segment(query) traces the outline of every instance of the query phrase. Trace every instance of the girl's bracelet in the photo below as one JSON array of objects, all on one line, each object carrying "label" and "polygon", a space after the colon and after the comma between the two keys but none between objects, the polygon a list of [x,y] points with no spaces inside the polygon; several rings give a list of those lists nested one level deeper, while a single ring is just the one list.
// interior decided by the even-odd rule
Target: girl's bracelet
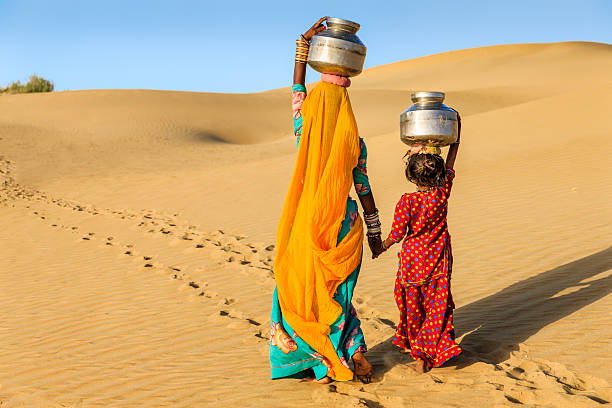
[{"label": "girl's bracelet", "polygon": [[385,251],[389,249],[392,244],[391,242],[391,244],[387,246],[386,241],[387,243],[387,239],[384,239],[382,243],[382,247]]}]

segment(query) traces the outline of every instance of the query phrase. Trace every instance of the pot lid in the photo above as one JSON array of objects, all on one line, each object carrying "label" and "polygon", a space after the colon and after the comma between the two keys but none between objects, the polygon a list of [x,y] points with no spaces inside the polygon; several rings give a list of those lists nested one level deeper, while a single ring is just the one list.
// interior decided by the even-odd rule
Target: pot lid
[{"label": "pot lid", "polygon": [[411,93],[411,98],[414,103],[423,102],[435,102],[442,103],[446,95],[442,92],[420,91]]},{"label": "pot lid", "polygon": [[359,30],[360,24],[349,20],[338,18],[327,18],[326,23],[329,29],[335,29],[346,30],[355,33]]}]

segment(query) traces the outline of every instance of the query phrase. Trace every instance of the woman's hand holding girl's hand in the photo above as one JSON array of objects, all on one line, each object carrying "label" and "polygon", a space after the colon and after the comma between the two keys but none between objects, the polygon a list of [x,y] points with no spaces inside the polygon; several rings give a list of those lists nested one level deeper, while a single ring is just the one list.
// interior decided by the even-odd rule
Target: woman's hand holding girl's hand
[{"label": "woman's hand holding girl's hand", "polygon": [[378,256],[384,252],[384,250],[382,242],[381,235],[377,235],[375,236],[368,236],[368,243],[372,253],[372,259],[376,259]]},{"label": "woman's hand holding girl's hand", "polygon": [[308,41],[310,41],[314,35],[315,35],[325,30],[326,30],[326,26],[322,23],[329,17],[322,17],[309,29],[303,35],[304,39]]}]

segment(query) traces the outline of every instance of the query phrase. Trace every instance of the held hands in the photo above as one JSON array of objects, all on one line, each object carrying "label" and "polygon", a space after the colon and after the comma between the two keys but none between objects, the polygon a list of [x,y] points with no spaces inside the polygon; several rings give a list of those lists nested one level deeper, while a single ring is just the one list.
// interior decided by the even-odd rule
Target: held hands
[{"label": "held hands", "polygon": [[381,238],[381,234],[372,236],[368,235],[368,242],[370,249],[372,253],[372,259],[376,259],[379,255],[383,253],[385,250],[383,246],[383,242]]},{"label": "held hands", "polygon": [[328,16],[320,18],[310,29],[303,34],[303,38],[307,41],[311,40],[313,36],[325,30],[326,30],[326,26],[322,23],[329,17],[326,17]]}]

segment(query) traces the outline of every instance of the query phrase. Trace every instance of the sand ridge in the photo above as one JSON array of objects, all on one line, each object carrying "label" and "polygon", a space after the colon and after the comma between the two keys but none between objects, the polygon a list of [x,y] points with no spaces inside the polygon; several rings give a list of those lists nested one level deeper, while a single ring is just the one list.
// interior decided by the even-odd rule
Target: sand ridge
[{"label": "sand ridge", "polygon": [[324,387],[292,381],[270,381],[267,357],[275,229],[295,155],[286,88],[260,94],[230,95],[143,91],[80,91],[38,95],[0,96],[0,196],[2,293],[0,299],[0,406],[290,406],[497,406],[598,406],[611,400],[609,308],[612,304],[612,226],[609,124],[612,47],[606,44],[563,43],[502,46],[458,51],[372,68],[354,80],[349,92],[369,154],[368,170],[385,232],[396,200],[408,189],[401,170],[402,146],[396,130],[398,113],[409,106],[410,89],[448,90],[448,103],[463,112],[464,132],[449,216],[455,259],[453,282],[457,333],[465,354],[452,365],[417,377],[405,366],[411,359],[398,353],[390,343],[398,314],[391,295],[397,260],[392,252],[377,261],[365,260],[354,300],[363,326],[377,380],[372,384],[336,383]]}]

